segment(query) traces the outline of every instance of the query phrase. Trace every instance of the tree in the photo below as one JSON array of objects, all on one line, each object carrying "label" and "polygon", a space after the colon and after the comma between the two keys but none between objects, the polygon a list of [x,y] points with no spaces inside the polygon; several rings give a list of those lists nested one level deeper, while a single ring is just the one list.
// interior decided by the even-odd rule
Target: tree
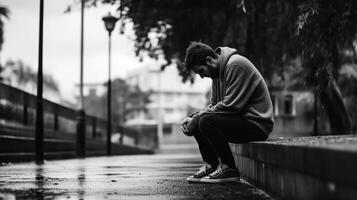
[{"label": "tree", "polygon": [[357,80],[357,66],[354,61],[354,63],[352,63],[344,64],[341,68],[339,72],[339,76],[338,83],[341,87],[341,92],[344,97],[345,104],[350,115],[352,123],[352,126],[354,133],[357,133]]},{"label": "tree", "polygon": [[297,41],[294,37],[295,29],[295,20],[297,16],[296,2],[288,2],[281,0],[276,1],[244,0],[239,1],[225,0],[218,1],[214,0],[197,0],[193,1],[183,0],[120,0],[86,0],[88,6],[95,5],[100,2],[117,6],[120,19],[121,34],[125,29],[126,24],[133,23],[136,37],[135,41],[136,53],[139,57],[146,55],[156,59],[163,56],[167,62],[163,68],[175,61],[184,81],[189,80],[193,81],[193,76],[188,71],[184,71],[182,63],[184,59],[185,50],[191,41],[202,41],[214,47],[221,46],[233,46],[242,54],[253,60],[258,68],[267,80],[271,80],[273,73],[281,73],[281,68],[297,55],[298,51],[297,47]]},{"label": "tree", "polygon": [[[126,121],[128,116],[132,113],[145,110],[145,106],[149,101],[149,97],[150,93],[141,91],[137,86],[132,86],[128,84],[122,79],[116,79],[112,81],[112,107],[113,109],[112,114],[112,118],[116,125],[122,125]],[[87,113],[91,115],[106,119],[107,117],[106,109],[104,107],[107,103],[107,91],[100,96],[86,96],[84,106]]]},{"label": "tree", "polygon": [[[297,40],[294,36],[296,28],[295,23],[297,16],[297,3],[282,0],[274,1],[246,0],[237,1],[227,0],[215,1],[217,0],[196,0],[194,1],[183,0],[86,0],[86,6],[95,6],[100,2],[106,4],[110,4],[117,7],[119,18],[120,33],[124,33],[125,27],[128,23],[132,23],[134,28],[136,53],[139,58],[147,55],[156,59],[163,57],[168,62],[162,67],[164,68],[175,61],[184,81],[189,80],[193,81],[193,75],[186,71],[185,72],[182,64],[187,46],[192,41],[201,41],[214,47],[223,46],[231,46],[237,48],[240,53],[252,59],[267,80],[270,80],[273,74],[277,72],[282,71],[282,67],[296,57],[298,53]],[[67,11],[73,10],[70,5]]]},{"label": "tree", "polygon": [[149,99],[150,93],[141,91],[141,89],[137,86],[133,86],[126,83],[125,80],[119,79],[115,79],[112,84],[114,86],[112,87],[113,103],[112,108],[115,108],[113,114],[113,120],[118,123],[122,125],[128,119],[128,115],[135,112],[145,111],[146,109],[145,105],[150,102]]},{"label": "tree", "polygon": [[[8,76],[4,78],[10,83],[15,82],[17,86],[24,90],[27,89],[32,89],[36,88],[37,82],[37,73],[29,66],[24,63],[20,60],[15,61],[11,60],[9,60],[5,63],[4,68],[4,73],[5,71],[7,75]],[[59,89],[58,84],[54,79],[52,76],[46,74],[43,76],[43,80],[44,88],[48,91],[52,92],[56,94],[59,94]]]},{"label": "tree", "polygon": [[0,5],[0,50],[1,52],[3,41],[4,41],[3,38],[3,30],[4,26],[3,17],[8,18],[9,18],[9,12],[8,8],[5,7]]},{"label": "tree", "polygon": [[[134,25],[134,29],[136,36],[136,52],[139,57],[147,54],[153,58],[164,57],[168,65],[175,61],[184,81],[189,80],[193,81],[193,76],[188,72],[183,70],[182,66],[182,62],[184,58],[185,50],[190,42],[194,40],[199,40],[207,43],[213,46],[217,46],[222,43],[226,32],[230,24],[231,16],[234,13],[236,2],[228,0],[218,1],[206,1],[202,0],[190,1],[179,0],[167,1],[160,1],[150,0],[146,1],[136,0],[125,0],[120,2],[118,9],[120,13],[121,23],[121,27],[125,27],[125,23],[132,22]],[[213,27],[220,31],[211,31]]]},{"label": "tree", "polygon": [[[0,52],[2,49],[2,45],[4,41],[3,36],[3,32],[4,26],[3,17],[8,18],[9,16],[9,10],[5,7],[0,5]],[[0,61],[0,81],[4,80],[3,79],[1,75],[2,71],[3,73],[4,67],[3,69],[2,65]]]},{"label": "tree", "polygon": [[316,86],[316,92],[318,92],[321,102],[325,105],[329,118],[332,134],[343,134],[351,132],[351,123],[338,86],[336,82],[338,78],[338,72],[344,61],[344,52],[349,51],[354,51],[353,42],[356,38],[357,28],[357,2],[352,0],[335,1],[331,0],[315,0],[302,3],[299,8],[298,32],[298,36],[302,46],[302,57],[303,65],[307,71],[307,81]]},{"label": "tree", "polygon": [[273,1],[249,0],[234,1],[228,0],[217,1],[213,0],[197,0],[193,1],[183,0],[173,0],[169,1],[161,0],[89,0],[88,2],[98,2],[107,3],[118,6],[122,31],[127,23],[133,23],[136,37],[136,52],[138,56],[147,55],[157,59],[162,54],[168,63],[176,62],[184,80],[193,80],[189,72],[182,70],[182,63],[185,50],[191,40],[199,40],[214,46],[232,46],[237,48],[239,52],[253,61],[271,86],[275,77],[280,76],[282,80],[279,84],[290,82],[285,80],[287,71],[293,72],[285,66],[295,66],[296,60],[300,60],[306,74],[305,82],[309,85],[316,86],[321,102],[326,106],[330,121],[332,133],[348,133],[350,129],[349,118],[336,82],[337,71],[341,64],[344,51],[350,50],[356,34],[356,1],[352,0],[332,1],[334,0],[290,1],[279,0]]}]

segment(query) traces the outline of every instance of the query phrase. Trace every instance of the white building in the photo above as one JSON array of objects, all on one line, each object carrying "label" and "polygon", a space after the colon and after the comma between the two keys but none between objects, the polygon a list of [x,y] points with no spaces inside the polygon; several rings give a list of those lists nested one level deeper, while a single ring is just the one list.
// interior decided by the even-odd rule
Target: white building
[{"label": "white building", "polygon": [[189,113],[204,108],[207,103],[205,95],[210,88],[211,81],[208,79],[202,79],[197,76],[196,80],[194,84],[188,83],[182,83],[182,77],[179,76],[176,66],[168,66],[164,71],[160,71],[158,67],[154,68],[149,66],[134,70],[128,73],[127,82],[132,85],[137,85],[143,91],[151,91],[152,95],[150,97],[151,102],[147,104],[145,113],[143,110],[133,114],[127,122],[128,125],[135,124],[157,124],[159,112],[162,112],[162,119],[164,124],[177,124]]}]

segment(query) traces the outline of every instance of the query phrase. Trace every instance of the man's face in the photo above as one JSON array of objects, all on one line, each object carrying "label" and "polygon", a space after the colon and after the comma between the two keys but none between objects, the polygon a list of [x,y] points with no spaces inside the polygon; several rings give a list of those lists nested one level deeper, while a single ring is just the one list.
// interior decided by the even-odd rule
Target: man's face
[{"label": "man's face", "polygon": [[218,67],[214,64],[208,63],[204,65],[196,65],[192,66],[192,71],[197,74],[199,74],[201,78],[208,77],[213,79],[218,77]]},{"label": "man's face", "polygon": [[195,65],[193,66],[192,67],[192,71],[197,74],[199,74],[201,78],[207,77],[211,77],[211,71],[209,66],[205,65]]},{"label": "man's face", "polygon": [[205,64],[201,64],[193,65],[192,68],[191,68],[194,73],[199,74],[201,78],[208,77],[213,79],[218,77],[219,73],[219,71],[218,56],[217,58],[213,58],[209,56],[206,57],[206,62]]}]

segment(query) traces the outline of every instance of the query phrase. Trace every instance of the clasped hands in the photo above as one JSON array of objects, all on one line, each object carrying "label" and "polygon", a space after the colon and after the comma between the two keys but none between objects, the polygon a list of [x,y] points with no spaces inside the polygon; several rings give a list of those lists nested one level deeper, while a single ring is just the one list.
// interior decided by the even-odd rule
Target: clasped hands
[{"label": "clasped hands", "polygon": [[197,119],[196,119],[192,117],[187,117],[182,121],[181,125],[181,129],[184,134],[188,136],[192,136],[194,135],[194,131],[193,130],[197,125]]}]

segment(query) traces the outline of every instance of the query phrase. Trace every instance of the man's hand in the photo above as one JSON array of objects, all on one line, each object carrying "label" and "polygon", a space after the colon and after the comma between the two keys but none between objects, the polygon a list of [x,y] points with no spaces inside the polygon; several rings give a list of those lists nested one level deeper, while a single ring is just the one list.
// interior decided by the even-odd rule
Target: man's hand
[{"label": "man's hand", "polygon": [[193,136],[189,134],[191,133],[190,132],[189,127],[191,123],[192,119],[191,117],[187,117],[182,121],[181,125],[181,129],[184,134],[188,136]]}]

